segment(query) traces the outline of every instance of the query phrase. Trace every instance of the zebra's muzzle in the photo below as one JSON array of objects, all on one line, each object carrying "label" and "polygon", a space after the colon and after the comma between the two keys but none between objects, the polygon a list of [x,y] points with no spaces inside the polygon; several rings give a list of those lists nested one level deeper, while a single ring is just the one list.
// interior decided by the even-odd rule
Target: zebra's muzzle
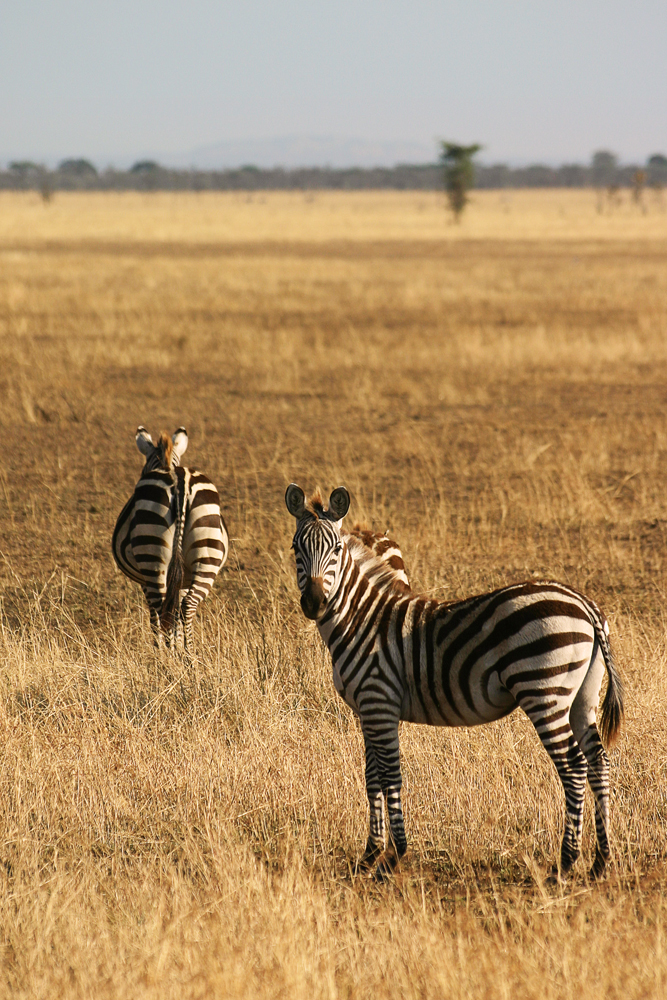
[{"label": "zebra's muzzle", "polygon": [[301,597],[301,605],[304,615],[311,620],[315,620],[320,617],[324,609],[326,602],[323,587],[323,582],[321,577],[309,577]]}]

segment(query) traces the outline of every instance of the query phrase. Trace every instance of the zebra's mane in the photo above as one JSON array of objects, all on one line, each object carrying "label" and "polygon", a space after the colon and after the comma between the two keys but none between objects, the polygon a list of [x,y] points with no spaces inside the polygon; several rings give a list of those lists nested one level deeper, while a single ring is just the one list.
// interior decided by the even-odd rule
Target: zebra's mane
[{"label": "zebra's mane", "polygon": [[160,457],[160,467],[170,469],[172,464],[172,459],[173,443],[171,437],[165,432],[161,432],[156,448],[156,449]]},{"label": "zebra's mane", "polygon": [[318,486],[312,495],[305,505],[306,509],[318,519],[318,520],[325,515],[324,501],[321,490]]},{"label": "zebra's mane", "polygon": [[[364,542],[363,535],[369,535],[377,541],[381,541],[389,543],[388,549],[393,553],[400,552],[400,548],[385,535],[380,536],[364,531],[356,524],[351,532],[342,532],[342,538],[363,575],[369,580],[375,588],[382,592],[393,590],[403,593],[408,593],[410,588],[405,570],[399,571],[387,560],[382,555],[378,555],[370,545]],[[402,557],[400,561],[402,567]]]}]

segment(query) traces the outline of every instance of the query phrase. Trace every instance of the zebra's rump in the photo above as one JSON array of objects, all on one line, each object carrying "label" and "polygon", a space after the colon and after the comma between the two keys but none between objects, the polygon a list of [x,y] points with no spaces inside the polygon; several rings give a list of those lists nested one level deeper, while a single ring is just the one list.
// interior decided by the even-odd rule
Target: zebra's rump
[{"label": "zebra's rump", "polygon": [[200,575],[212,574],[213,579],[228,558],[229,538],[226,526],[220,510],[219,494],[216,488],[203,474],[192,471],[190,477],[190,484],[185,525],[183,548],[183,558],[186,574],[192,574],[196,569]]},{"label": "zebra's rump", "polygon": [[433,607],[429,602],[416,602],[412,612],[415,626],[406,634],[405,655],[411,663],[410,679],[415,712],[432,724],[469,726],[499,718],[512,710],[518,703],[527,708],[533,699],[553,698],[554,705],[564,698],[568,702],[581,684],[593,656],[596,632],[590,606],[584,597],[571,589],[555,583],[531,582],[510,586],[457,604]]},{"label": "zebra's rump", "polygon": [[220,511],[219,496],[215,486],[202,473],[177,467],[170,471],[154,470],[140,479],[134,492],[119,515],[112,538],[112,550],[116,563],[124,574],[140,584],[164,593],[168,567],[172,556],[175,536],[177,484],[187,482],[183,534],[183,587],[189,588],[195,578],[208,589],[227,559],[229,546],[228,533]]}]

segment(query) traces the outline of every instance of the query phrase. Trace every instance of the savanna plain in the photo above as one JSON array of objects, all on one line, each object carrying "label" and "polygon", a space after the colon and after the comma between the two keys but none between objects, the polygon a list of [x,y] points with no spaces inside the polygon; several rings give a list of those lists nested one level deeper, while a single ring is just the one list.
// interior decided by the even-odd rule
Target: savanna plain
[{"label": "savanna plain", "polygon": [[[45,205],[35,193],[0,193],[0,666],[0,996],[127,998],[659,997],[667,990],[667,207],[659,199],[598,206],[593,191],[477,192],[460,225],[451,224],[441,195],[425,193],[215,194],[58,194]],[[562,837],[563,799],[554,771],[529,722],[518,713],[488,728],[444,730],[404,725],[401,736],[409,852],[397,877],[383,886],[353,873],[367,833],[362,739],[354,718],[334,692],[328,655],[299,608],[284,490],[291,480],[307,490],[346,485],[353,496],[349,518],[389,532],[400,542],[414,588],[452,600],[530,577],[562,579],[592,597],[608,615],[615,654],[626,685],[626,723],[611,757],[613,865],[601,884],[586,881],[593,850],[592,800],[587,796],[583,858],[564,887],[546,883]],[[230,559],[197,617],[195,663],[153,650],[141,592],[116,571],[109,551],[112,527],[142,468],[133,433],[140,422],[155,434],[185,424],[191,437],[185,463],[204,470],[218,486],[232,541]]]}]

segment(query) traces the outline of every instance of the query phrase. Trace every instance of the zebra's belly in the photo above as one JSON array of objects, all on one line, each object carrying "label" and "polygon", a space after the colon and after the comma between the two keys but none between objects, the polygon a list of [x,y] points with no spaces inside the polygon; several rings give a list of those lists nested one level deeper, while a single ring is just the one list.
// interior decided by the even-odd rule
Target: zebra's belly
[{"label": "zebra's belly", "polygon": [[469,688],[468,699],[463,697],[459,684],[454,684],[448,688],[437,686],[434,691],[426,682],[418,687],[412,685],[406,690],[401,707],[401,720],[415,723],[446,727],[470,727],[495,721],[511,713],[517,706],[517,702],[500,680],[498,673],[494,671],[488,677],[483,688],[475,683]]}]

